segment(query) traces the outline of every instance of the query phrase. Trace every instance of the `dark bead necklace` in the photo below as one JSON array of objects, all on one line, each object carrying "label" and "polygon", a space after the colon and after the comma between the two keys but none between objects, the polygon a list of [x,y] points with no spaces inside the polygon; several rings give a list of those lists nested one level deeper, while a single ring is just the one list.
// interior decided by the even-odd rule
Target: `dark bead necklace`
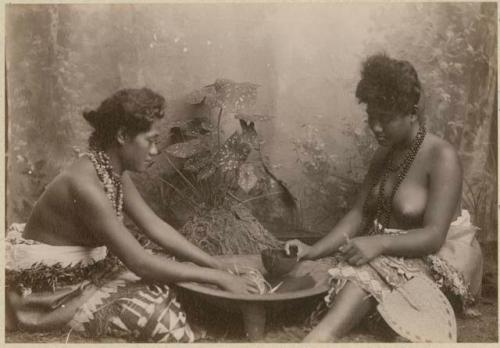
[{"label": "dark bead necklace", "polygon": [[[399,187],[405,178],[423,142],[426,134],[426,130],[424,126],[421,126],[418,131],[414,140],[413,141],[404,158],[398,166],[394,167],[393,163],[394,147],[390,150],[385,159],[380,179],[374,180],[374,184],[370,187],[369,196],[376,184],[380,181],[376,205],[376,211],[373,217],[377,222],[376,228],[371,228],[370,223],[366,226],[369,230],[369,234],[375,234],[384,233],[385,227],[389,224],[392,211],[392,201]],[[397,179],[391,193],[387,199],[385,197],[385,185],[391,172],[397,172]],[[369,211],[366,198],[363,210],[365,214]]]}]

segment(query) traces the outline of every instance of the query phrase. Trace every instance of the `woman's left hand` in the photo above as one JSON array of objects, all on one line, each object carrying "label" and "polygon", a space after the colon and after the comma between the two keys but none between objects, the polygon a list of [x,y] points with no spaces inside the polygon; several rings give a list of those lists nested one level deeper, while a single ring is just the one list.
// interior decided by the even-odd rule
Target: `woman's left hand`
[{"label": "woman's left hand", "polygon": [[338,249],[344,257],[347,262],[351,265],[356,266],[360,266],[367,263],[376,257],[382,254],[384,249],[381,240],[378,236],[366,236],[364,237],[359,237],[351,239],[350,241],[343,245]]}]

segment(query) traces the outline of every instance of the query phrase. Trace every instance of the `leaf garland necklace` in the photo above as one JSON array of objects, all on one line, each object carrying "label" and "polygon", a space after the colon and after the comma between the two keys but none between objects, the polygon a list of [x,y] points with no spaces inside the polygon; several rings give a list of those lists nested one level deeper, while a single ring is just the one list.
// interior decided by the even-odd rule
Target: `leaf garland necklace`
[{"label": "leaf garland necklace", "polygon": [[119,175],[114,172],[110,162],[110,158],[104,151],[93,149],[84,155],[87,155],[93,164],[97,173],[99,179],[104,186],[105,194],[112,204],[118,218],[121,222],[123,219],[123,190],[121,178]]},{"label": "leaf garland necklace", "polygon": [[[385,160],[384,165],[385,169],[381,176],[376,204],[376,210],[374,218],[376,222],[375,228],[369,229],[369,234],[379,234],[384,233],[386,227],[389,224],[392,211],[392,202],[399,187],[405,178],[425,138],[426,132],[426,128],[422,125],[419,129],[413,141],[404,158],[399,165],[394,166],[393,161],[394,148],[391,148]],[[391,172],[397,172],[397,179],[391,193],[387,199],[385,196],[385,185]],[[379,180],[375,180],[369,192],[371,192]],[[365,212],[369,210],[367,206],[368,199],[366,199],[364,210]]]}]

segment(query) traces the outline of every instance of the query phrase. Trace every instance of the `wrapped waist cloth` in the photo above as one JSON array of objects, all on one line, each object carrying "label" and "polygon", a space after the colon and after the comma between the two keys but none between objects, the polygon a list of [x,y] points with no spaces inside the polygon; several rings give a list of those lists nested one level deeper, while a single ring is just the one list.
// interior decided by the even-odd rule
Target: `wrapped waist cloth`
[{"label": "wrapped waist cloth", "polygon": [[6,239],[6,279],[8,311],[19,328],[27,330],[38,331],[68,327],[92,337],[105,336],[116,336],[134,340],[162,342],[193,342],[196,336],[186,320],[186,316],[173,290],[165,284],[154,284],[146,283],[129,270],[115,257],[109,255],[105,246],[94,248],[75,246],[54,246],[23,238],[22,234],[25,224],[13,224],[8,229]]},{"label": "wrapped waist cloth", "polygon": [[[346,261],[341,261],[333,268],[329,270],[331,278],[331,288],[325,299],[327,305],[331,304],[335,295],[340,291],[347,281],[352,281],[369,293],[380,303],[384,299],[384,294],[393,289],[401,286],[414,277],[421,276],[431,280],[454,303],[460,304],[459,308],[468,312],[480,294],[483,265],[483,260],[481,250],[475,235],[478,228],[471,224],[469,212],[463,210],[461,216],[451,224],[444,244],[437,253],[419,258],[411,258],[388,256],[382,255],[374,259],[368,264],[357,267],[349,265]],[[403,234],[407,231],[386,228],[384,232],[390,234]]]},{"label": "wrapped waist cloth", "polygon": [[78,246],[54,246],[23,238],[22,233],[26,224],[13,223],[10,227],[6,239],[6,270],[20,270],[29,268],[35,264],[42,263],[47,266],[58,264],[65,267],[66,266],[78,264],[87,265],[104,259],[107,254],[107,248],[104,246],[93,248]]}]

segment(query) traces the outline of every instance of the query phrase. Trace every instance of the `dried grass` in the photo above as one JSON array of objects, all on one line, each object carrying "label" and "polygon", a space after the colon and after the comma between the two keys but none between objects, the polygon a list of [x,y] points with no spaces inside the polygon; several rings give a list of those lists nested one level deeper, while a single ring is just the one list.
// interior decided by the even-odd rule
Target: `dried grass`
[{"label": "dried grass", "polygon": [[280,247],[282,244],[269,232],[251,214],[246,208],[241,206],[228,209],[221,208],[212,210],[203,215],[198,215],[194,216],[184,225],[180,231],[190,241],[211,255],[242,254],[259,254],[263,249]]}]

